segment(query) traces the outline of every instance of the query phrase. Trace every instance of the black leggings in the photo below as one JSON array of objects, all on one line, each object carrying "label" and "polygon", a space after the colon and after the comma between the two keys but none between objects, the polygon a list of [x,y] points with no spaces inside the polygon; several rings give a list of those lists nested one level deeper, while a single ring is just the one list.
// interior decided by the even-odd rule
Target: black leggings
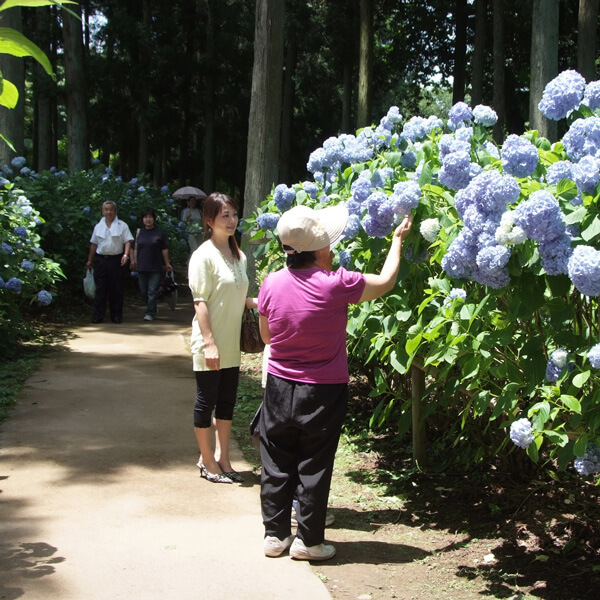
[{"label": "black leggings", "polygon": [[215,418],[221,420],[232,420],[236,400],[239,377],[239,366],[213,371],[195,371],[196,382],[197,386],[194,410],[194,426],[198,428],[207,428],[211,426],[212,411],[215,410]]}]

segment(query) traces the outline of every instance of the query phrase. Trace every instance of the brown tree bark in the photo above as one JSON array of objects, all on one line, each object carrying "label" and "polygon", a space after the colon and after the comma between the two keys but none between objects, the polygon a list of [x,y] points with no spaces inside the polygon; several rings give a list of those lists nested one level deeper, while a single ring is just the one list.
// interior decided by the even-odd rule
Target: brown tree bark
[{"label": "brown tree bark", "polygon": [[595,63],[596,57],[597,37],[598,15],[598,0],[579,0],[578,25],[578,72],[585,77],[588,82],[596,79],[596,67]]},{"label": "brown tree bark", "polygon": [[466,0],[455,0],[455,7],[454,11],[455,23],[454,69],[453,72],[453,96],[452,103],[463,101],[465,96],[466,68],[466,55],[467,37],[466,33],[467,19],[467,5]]},{"label": "brown tree bark", "polygon": [[359,68],[357,122],[357,128],[361,128],[371,124],[371,99],[372,77],[373,47],[373,0],[360,0],[360,19]]},{"label": "brown tree bark", "polygon": [[[243,216],[246,217],[256,210],[261,201],[267,196],[278,177],[282,96],[283,39],[285,3],[280,0],[256,0],[254,57],[248,137]],[[250,294],[257,293],[256,271],[252,252],[247,252],[248,260],[248,276],[250,280]]]},{"label": "brown tree bark", "polygon": [[505,86],[505,53],[504,30],[504,22],[505,0],[493,0],[493,106],[498,116],[498,120],[493,129],[493,135],[496,143],[501,144],[504,138],[504,130],[506,119]]},{"label": "brown tree bark", "polygon": [[205,101],[204,110],[205,116],[203,172],[204,170],[203,190],[207,190],[206,194],[215,189],[215,67],[215,55],[214,51],[215,37],[214,12],[214,0],[208,0],[206,3],[207,12],[206,35],[206,51],[205,55],[206,71],[204,82]]},{"label": "brown tree bark", "polygon": [[483,85],[484,65],[486,42],[487,18],[487,0],[475,0],[475,28],[474,45],[472,65],[471,100],[472,107],[483,103]]},{"label": "brown tree bark", "polygon": [[[67,148],[68,170],[73,173],[86,169],[89,165],[88,133],[87,126],[87,107],[86,84],[84,61],[84,50],[81,21],[64,11],[63,12],[63,40],[65,48],[64,55],[65,81],[65,99],[67,118]],[[70,5],[72,11],[80,15],[81,11],[78,5]]]},{"label": "brown tree bark", "polygon": [[288,185],[292,183],[290,180],[291,154],[294,101],[295,97],[295,85],[294,78],[297,56],[297,38],[294,32],[287,41],[287,45],[285,53],[285,66],[283,78],[283,91],[282,108],[281,131],[281,141],[280,162],[279,181]]},{"label": "brown tree bark", "polygon": [[540,135],[547,138],[551,141],[556,141],[557,131],[557,122],[548,119],[539,111],[538,106],[542,96],[545,85],[558,74],[558,32],[559,0],[533,0],[531,60],[530,90],[529,99],[529,128],[538,130]]}]

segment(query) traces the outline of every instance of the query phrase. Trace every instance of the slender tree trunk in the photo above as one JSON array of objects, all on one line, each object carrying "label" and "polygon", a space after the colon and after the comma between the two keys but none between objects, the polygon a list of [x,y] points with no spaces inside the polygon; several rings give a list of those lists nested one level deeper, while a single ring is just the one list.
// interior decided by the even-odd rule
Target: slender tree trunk
[{"label": "slender tree trunk", "polygon": [[558,74],[558,32],[559,0],[533,0],[531,60],[530,92],[529,101],[529,117],[530,129],[537,129],[540,135],[547,138],[551,141],[556,141],[557,131],[556,122],[548,119],[539,111],[538,106],[541,99],[545,85]]},{"label": "slender tree trunk", "polygon": [[360,17],[359,70],[358,95],[357,127],[361,128],[371,124],[371,100],[373,49],[373,0],[360,0]]},{"label": "slender tree trunk", "polygon": [[[139,100],[137,120],[138,124],[137,173],[146,173],[148,169],[148,146],[149,142],[148,121],[148,112],[150,101],[149,77],[142,77],[139,81]],[[149,66],[152,59],[152,51],[149,45],[149,36],[151,29],[151,14],[148,0],[142,0],[142,31],[146,34],[141,36],[139,44],[139,60],[146,70]]]},{"label": "slender tree trunk", "polygon": [[[3,78],[15,85],[19,95],[18,101],[15,108],[9,109],[4,106],[0,107],[0,133],[11,142],[15,149],[14,151],[2,140],[0,140],[0,164],[9,163],[11,159],[24,153],[24,106],[25,102],[24,91],[24,58],[0,53],[0,68]],[[2,12],[2,27],[8,27],[22,32],[21,7],[14,7]]]},{"label": "slender tree trunk", "polygon": [[466,34],[467,18],[467,7],[466,0],[455,0],[455,37],[454,60],[453,83],[453,104],[464,100],[465,94],[466,70],[466,54],[467,38]]},{"label": "slender tree trunk", "polygon": [[498,116],[498,120],[493,129],[493,135],[495,140],[498,144],[502,143],[504,136],[504,129],[506,120],[505,87],[505,57],[504,34],[504,18],[505,0],[493,0],[493,106]]},{"label": "slender tree trunk", "polygon": [[[254,57],[248,136],[244,202],[244,218],[254,212],[276,182],[278,175],[282,97],[283,40],[285,3],[280,0],[256,0]],[[248,274],[250,281],[250,293],[256,293],[256,269],[252,252],[247,252],[248,260]]]},{"label": "slender tree trunk", "polygon": [[206,49],[205,58],[206,68],[204,92],[205,96],[204,110],[205,114],[204,147],[204,174],[203,189],[208,193],[215,189],[215,72],[216,68],[214,47],[215,43],[214,0],[208,0],[206,4],[207,10],[206,39]]},{"label": "slender tree trunk", "polygon": [[578,27],[578,72],[585,77],[588,82],[596,79],[596,67],[595,63],[596,57],[597,37],[598,15],[598,0],[579,0]]},{"label": "slender tree trunk", "polygon": [[[81,22],[63,10],[63,39],[65,48],[64,57],[65,79],[65,94],[67,118],[67,145],[68,169],[72,173],[84,170],[88,167],[89,158],[87,122],[87,108],[86,85],[84,62],[84,52]],[[80,9],[76,4],[70,5],[73,12],[80,14]]]},{"label": "slender tree trunk", "polygon": [[279,181],[283,183],[290,184],[291,148],[294,100],[295,96],[295,82],[294,78],[297,58],[297,38],[294,31],[289,37],[285,55],[285,67],[283,79],[283,94],[282,109],[281,132],[281,141],[280,164]]},{"label": "slender tree trunk", "polygon": [[484,65],[486,42],[487,18],[487,0],[475,0],[475,30],[472,66],[471,101],[473,107],[483,102],[483,85]]}]

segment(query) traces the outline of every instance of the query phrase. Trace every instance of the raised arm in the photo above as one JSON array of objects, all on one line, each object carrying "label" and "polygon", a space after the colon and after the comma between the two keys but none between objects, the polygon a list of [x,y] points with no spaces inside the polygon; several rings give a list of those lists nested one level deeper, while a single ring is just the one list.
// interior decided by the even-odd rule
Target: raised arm
[{"label": "raised arm", "polygon": [[403,221],[395,230],[390,248],[384,264],[381,270],[380,274],[365,274],[366,284],[361,297],[360,301],[367,301],[375,299],[383,295],[393,289],[397,279],[400,263],[402,243],[407,236],[411,228],[413,219],[412,215],[408,215]]}]

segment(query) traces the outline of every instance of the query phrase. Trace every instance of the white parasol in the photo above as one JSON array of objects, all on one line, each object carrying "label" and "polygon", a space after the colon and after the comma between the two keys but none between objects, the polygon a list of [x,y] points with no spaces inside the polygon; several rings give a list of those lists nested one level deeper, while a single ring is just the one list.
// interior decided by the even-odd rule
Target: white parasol
[{"label": "white parasol", "polygon": [[187,198],[191,197],[206,198],[207,194],[200,189],[196,187],[190,186],[185,186],[176,190],[172,195],[173,197],[178,198]]}]

